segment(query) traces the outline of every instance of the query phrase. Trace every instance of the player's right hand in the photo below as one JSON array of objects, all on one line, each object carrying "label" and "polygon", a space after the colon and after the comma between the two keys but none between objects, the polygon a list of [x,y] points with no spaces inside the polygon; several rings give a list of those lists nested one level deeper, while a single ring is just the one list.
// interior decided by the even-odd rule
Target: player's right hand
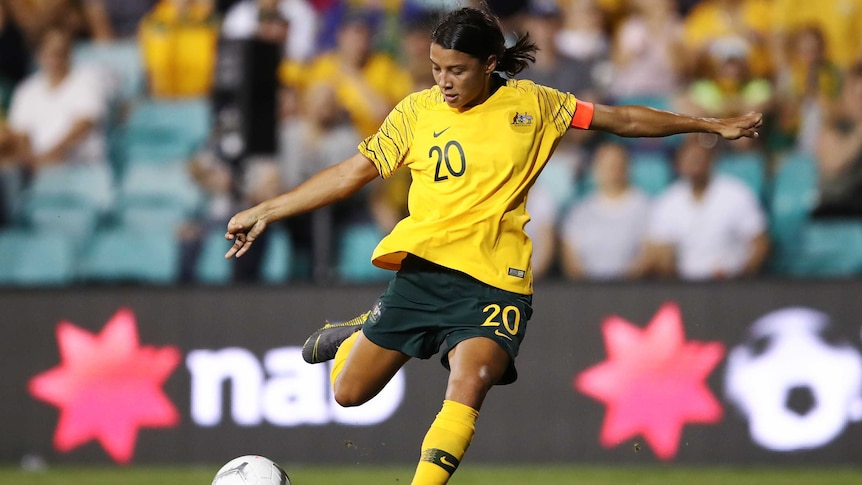
[{"label": "player's right hand", "polygon": [[234,242],[225,255],[226,260],[232,257],[240,257],[248,251],[256,238],[264,231],[267,225],[266,221],[258,215],[255,207],[238,213],[231,218],[228,223],[225,238]]}]

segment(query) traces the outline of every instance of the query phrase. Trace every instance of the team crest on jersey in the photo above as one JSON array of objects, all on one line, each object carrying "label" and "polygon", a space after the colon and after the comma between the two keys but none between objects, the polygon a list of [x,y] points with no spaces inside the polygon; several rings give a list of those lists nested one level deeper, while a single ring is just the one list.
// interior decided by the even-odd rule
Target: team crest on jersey
[{"label": "team crest on jersey", "polygon": [[517,126],[528,126],[532,125],[533,121],[533,117],[526,112],[522,113],[516,112],[512,120],[512,125]]},{"label": "team crest on jersey", "polygon": [[381,315],[383,310],[383,304],[379,299],[374,305],[370,312],[368,317],[370,321],[374,322],[378,321]]}]

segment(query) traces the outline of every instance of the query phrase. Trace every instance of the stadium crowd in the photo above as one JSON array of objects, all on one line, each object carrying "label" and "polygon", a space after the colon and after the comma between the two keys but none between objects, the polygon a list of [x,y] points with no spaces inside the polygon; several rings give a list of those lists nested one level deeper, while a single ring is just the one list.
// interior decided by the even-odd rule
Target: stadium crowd
[{"label": "stadium crowd", "polygon": [[[0,0],[0,284],[147,283],[262,281],[375,281],[388,276],[368,263],[374,244],[406,214],[409,174],[405,170],[334,207],[286,221],[237,263],[224,261],[224,226],[232,212],[298,185],[316,171],[347,158],[405,95],[434,85],[428,60],[430,30],[436,14],[478,2],[461,0]],[[536,279],[621,280],[657,277],[708,280],[769,275],[817,277],[862,276],[862,12],[862,0],[486,0],[512,38],[527,31],[540,48],[534,65],[519,76],[574,94],[581,100],[611,104],[640,104],[704,117],[721,117],[761,110],[767,119],[759,139],[725,142],[705,135],[650,139],[624,139],[571,130],[538,180],[528,200]]]}]

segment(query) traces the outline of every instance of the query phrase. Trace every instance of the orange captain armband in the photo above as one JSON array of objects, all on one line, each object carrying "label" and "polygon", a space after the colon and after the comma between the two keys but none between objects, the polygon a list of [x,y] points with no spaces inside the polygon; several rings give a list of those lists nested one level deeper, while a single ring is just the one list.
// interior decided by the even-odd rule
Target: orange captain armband
[{"label": "orange captain armband", "polygon": [[589,129],[594,113],[594,107],[593,103],[578,100],[575,108],[575,112],[570,125],[572,127],[584,130]]}]

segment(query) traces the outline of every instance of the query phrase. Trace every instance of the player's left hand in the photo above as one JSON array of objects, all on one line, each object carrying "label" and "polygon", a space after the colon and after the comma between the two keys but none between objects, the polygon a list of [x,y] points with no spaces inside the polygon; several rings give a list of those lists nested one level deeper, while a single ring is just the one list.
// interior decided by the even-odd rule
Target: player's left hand
[{"label": "player's left hand", "polygon": [[268,225],[262,217],[258,215],[256,208],[252,208],[247,210],[240,212],[233,216],[228,223],[225,239],[235,241],[225,255],[226,260],[232,257],[240,257],[248,251],[256,238],[260,236]]},{"label": "player's left hand", "polygon": [[763,121],[763,117],[762,113],[753,112],[738,117],[715,120],[718,125],[717,134],[728,140],[735,140],[743,137],[754,138],[759,137],[759,129],[762,125]]}]

